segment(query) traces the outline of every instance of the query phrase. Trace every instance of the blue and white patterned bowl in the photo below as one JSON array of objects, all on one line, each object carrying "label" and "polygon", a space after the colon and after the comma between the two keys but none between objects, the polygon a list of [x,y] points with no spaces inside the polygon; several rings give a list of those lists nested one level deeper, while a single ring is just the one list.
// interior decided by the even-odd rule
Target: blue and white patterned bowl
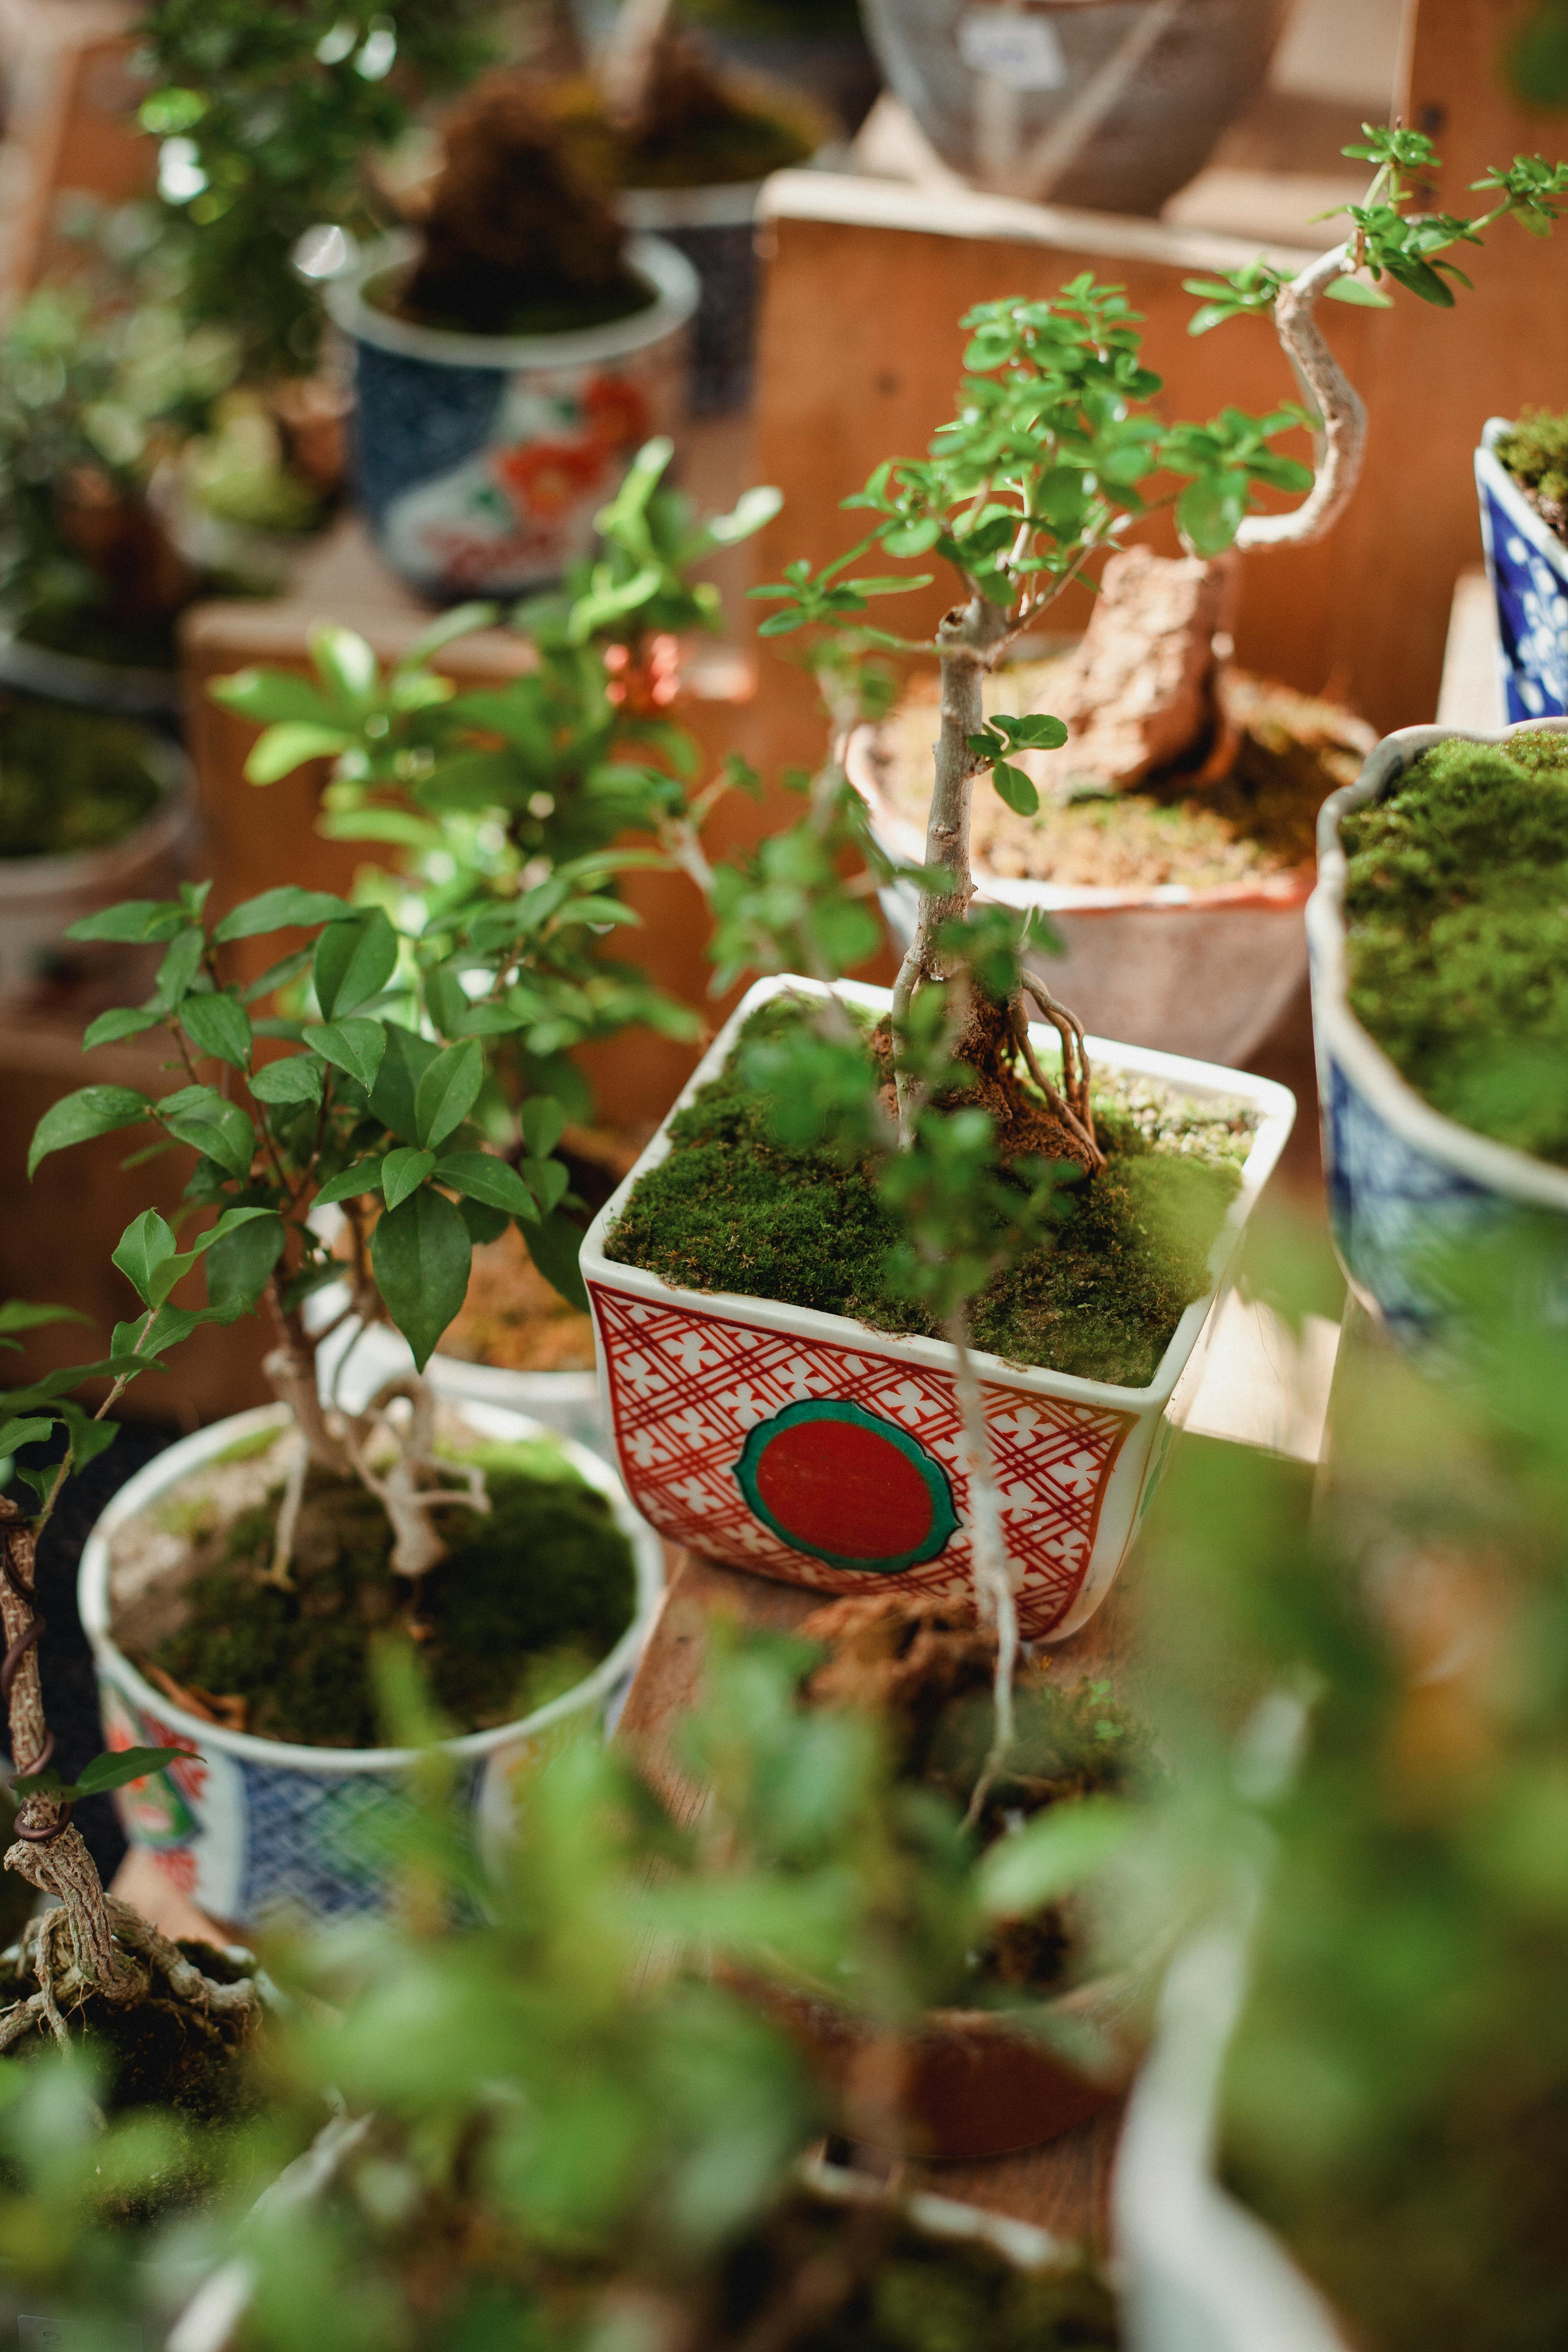
[{"label": "blue and white patterned bowl", "polygon": [[[97,1523],[83,1552],[79,1582],[79,1614],[95,1654],[106,1747],[180,1746],[195,1755],[118,1793],[121,1821],[132,1844],[147,1848],[181,1892],[216,1921],[256,1926],[271,1916],[373,1911],[384,1897],[384,1872],[378,1860],[419,1751],[405,1748],[347,1749],[295,1745],[230,1731],[195,1717],[149,1684],[118,1647],[110,1633],[110,1554],[113,1537],[130,1519],[151,1510],[180,1481],[269,1427],[286,1427],[286,1409],[269,1405],[225,1420],[173,1445],[126,1483]],[[633,1550],[637,1582],[635,1618],[613,1650],[584,1680],[523,1719],[444,1743],[482,1829],[493,1833],[505,1819],[505,1779],[534,1737],[572,1715],[605,1707],[633,1670],[663,1592],[663,1550],[605,1460],[519,1413],[465,1401],[461,1417],[482,1438],[543,1439],[554,1445],[587,1483],[605,1494]]]},{"label": "blue and white patterned bowl", "polygon": [[[1498,1238],[1524,1214],[1547,1210],[1563,1218],[1561,1250],[1549,1250],[1544,1273],[1554,1315],[1568,1289],[1568,1171],[1487,1138],[1442,1115],[1422,1098],[1354,1016],[1348,1003],[1343,903],[1347,863],[1339,831],[1343,816],[1384,796],[1415,758],[1439,742],[1453,739],[1502,745],[1514,729],[1488,732],[1429,725],[1402,730],[1380,741],[1357,781],[1326,801],[1319,818],[1318,884],[1306,910],[1325,1169],[1331,1233],[1344,1272],[1359,1297],[1407,1345],[1440,1339],[1454,1318],[1454,1301],[1442,1282],[1441,1259],[1453,1247]],[[1526,724],[1568,733],[1568,721],[1554,718]]]},{"label": "blue and white patterned bowl", "polygon": [[1568,546],[1536,511],[1493,452],[1500,436],[1513,429],[1508,420],[1493,417],[1486,425],[1475,466],[1487,565],[1497,604],[1500,665],[1506,718],[1516,723],[1568,713]]},{"label": "blue and white patterned bowl", "polygon": [[524,337],[489,336],[427,328],[399,318],[366,299],[366,288],[411,260],[417,240],[403,234],[377,242],[324,294],[330,314],[354,346],[357,390],[354,460],[357,494],[381,550],[396,572],[417,589],[437,598],[513,593],[557,580],[571,562],[593,551],[595,515],[609,501],[637,449],[653,435],[675,429],[685,412],[688,383],[688,330],[700,299],[698,278],[687,257],[659,237],[637,235],[626,243],[627,263],[654,293],[650,306],[629,318],[578,331]]}]

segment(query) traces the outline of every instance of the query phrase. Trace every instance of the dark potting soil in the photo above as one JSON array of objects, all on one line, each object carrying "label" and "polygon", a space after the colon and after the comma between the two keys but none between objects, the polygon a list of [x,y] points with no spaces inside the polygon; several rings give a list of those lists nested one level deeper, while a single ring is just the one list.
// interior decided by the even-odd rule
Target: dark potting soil
[{"label": "dark potting soil", "polygon": [[1020,2272],[984,2246],[933,2240],[898,2220],[880,2223],[873,2211],[799,2198],[734,2250],[723,2266],[719,2282],[720,2323],[713,2339],[728,2346],[751,2340],[751,2331],[810,2263],[843,2264],[845,2288],[831,2315],[791,2336],[794,2352],[1114,2352],[1121,2338],[1109,2286],[1083,2263],[1044,2273]]},{"label": "dark potting soil", "polygon": [[395,268],[366,282],[363,297],[373,308],[416,324],[447,331],[522,337],[574,333],[631,318],[650,308],[656,298],[643,281],[629,275],[618,287],[604,292],[546,294],[512,302],[479,325],[470,311],[410,303],[404,295],[405,272]]},{"label": "dark potting soil", "polygon": [[703,104],[681,110],[682,118],[634,139],[619,133],[606,119],[597,87],[588,79],[564,85],[554,99],[554,113],[570,153],[594,182],[612,187],[673,189],[751,183],[776,171],[804,163],[822,142],[825,125],[805,102],[792,107],[784,92],[752,99],[722,78]]},{"label": "dark potting soil", "polygon": [[1436,1109],[1487,1136],[1558,1164],[1568,1165],[1568,739],[1544,732],[1514,736],[1502,747],[1451,740],[1422,755],[1380,803],[1348,815],[1341,829],[1348,861],[1345,898],[1350,1001],[1353,1012],[1409,1081]]},{"label": "dark potting soil", "polygon": [[23,698],[0,697],[0,859],[23,859],[97,850],[122,839],[153,813],[161,798],[161,786],[146,763],[147,738],[134,723]]},{"label": "dark potting soil", "polygon": [[[120,668],[146,668],[174,672],[179,660],[175,618],[157,617],[138,625],[108,617],[89,604],[39,609],[25,614],[16,626],[16,635],[24,644]],[[222,593],[243,593],[226,581]]]},{"label": "dark potting soil", "polygon": [[1497,441],[1495,455],[1531,504],[1558,536],[1568,541],[1568,412],[1554,413],[1540,408],[1525,408],[1515,425]]},{"label": "dark potting soil", "polygon": [[[910,1595],[874,1595],[843,1600],[814,1612],[800,1627],[801,1638],[824,1644],[828,1654],[802,1686],[805,1704],[871,1715],[882,1725],[897,1778],[936,1793],[963,1817],[987,1760],[994,1730],[994,1632],[979,1627],[972,1603]],[[1086,1678],[1068,1687],[1052,1681],[1042,1664],[1025,1654],[1015,1675],[1016,1735],[1007,1759],[982,1805],[974,1833],[982,1849],[1006,1834],[1016,1822],[1090,1796],[1126,1794],[1148,1787],[1157,1769],[1148,1735],[1111,1697],[1109,1684]],[[1061,1990],[1072,1974],[1074,1937],[1068,1909],[1051,1903],[1025,1916],[995,1925],[972,1959],[975,1982],[1037,1992]]]},{"label": "dark potting soil", "polygon": [[[1208,1288],[1207,1255],[1236,1192],[1253,1128],[1242,1107],[1193,1107],[1153,1082],[1100,1077],[1092,1103],[1107,1167],[1062,1193],[1062,1221],[1054,1239],[993,1280],[973,1305],[974,1345],[1010,1360],[1121,1385],[1147,1386],[1186,1306]],[[741,1067],[745,1045],[813,1018],[809,1000],[778,997],[752,1017],[728,1066],[675,1119],[668,1159],[644,1175],[605,1243],[607,1255],[686,1287],[759,1297],[853,1318],[880,1330],[942,1336],[926,1308],[895,1294],[887,1273],[896,1236],[865,1167],[846,1168],[826,1150],[787,1150],[773,1139],[768,1099],[745,1085]]]},{"label": "dark potting soil", "polygon": [[[381,1506],[361,1486],[312,1473],[296,1527],[292,1591],[265,1583],[283,1486],[210,1536],[198,1538],[186,1622],[150,1652],[146,1663],[202,1699],[243,1700],[243,1729],[260,1737],[324,1747],[376,1747],[384,1736],[374,1691],[370,1651],[375,1635],[408,1619],[410,1584],[389,1567],[392,1535]],[[595,1664],[613,1646],[634,1615],[636,1582],[632,1552],[604,1496],[543,1449],[495,1445],[465,1454],[484,1468],[492,1507],[487,1516],[456,1506],[442,1516],[448,1553],[421,1582],[416,1602],[419,1659],[436,1705],[460,1733],[506,1724]]]}]

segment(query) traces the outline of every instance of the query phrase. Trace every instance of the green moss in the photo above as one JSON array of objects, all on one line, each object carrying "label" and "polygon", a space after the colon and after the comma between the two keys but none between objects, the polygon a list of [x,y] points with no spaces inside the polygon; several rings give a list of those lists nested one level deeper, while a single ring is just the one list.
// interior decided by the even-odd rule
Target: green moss
[{"label": "green moss", "polygon": [[1383,802],[1345,819],[1349,992],[1352,1009],[1414,1087],[1438,1110],[1502,1143],[1568,1165],[1568,739],[1542,732],[1513,737],[1505,749],[1451,740],[1418,759]]},{"label": "green moss", "polygon": [[149,816],[158,804],[161,788],[146,763],[147,738],[132,723],[19,698],[0,700],[0,858],[22,858],[90,851],[117,842]]},{"label": "green moss", "polygon": [[[994,1281],[974,1304],[976,1345],[1010,1360],[1128,1386],[1147,1385],[1186,1305],[1207,1289],[1206,1256],[1237,1187],[1251,1133],[1245,1114],[1200,1113],[1148,1082],[1100,1081],[1094,1095],[1108,1168],[1076,1189],[1058,1238]],[[883,1331],[939,1335],[926,1310],[889,1288],[886,1265],[895,1236],[865,1170],[845,1170],[826,1153],[785,1151],[771,1139],[767,1101],[742,1085],[736,1059],[675,1120],[669,1157],[642,1178],[607,1242],[608,1255],[690,1289],[735,1292],[853,1318]],[[783,998],[762,1009],[744,1032],[748,1038],[807,1016],[799,1000]]]},{"label": "green moss", "polygon": [[674,131],[658,131],[636,141],[620,135],[606,120],[596,87],[584,81],[564,85],[555,100],[555,112],[573,157],[596,184],[615,187],[679,188],[749,183],[805,161],[822,141],[822,127],[805,101],[792,108],[784,95],[753,102],[736,92],[728,92],[722,104],[681,121]]},{"label": "green moss", "polygon": [[[407,1612],[410,1586],[390,1568],[391,1534],[379,1504],[358,1485],[314,1477],[296,1526],[294,1590],[286,1592],[259,1580],[270,1555],[281,1490],[229,1523],[191,1584],[189,1622],[153,1653],[151,1663],[197,1692],[247,1699],[246,1728],[260,1736],[325,1747],[374,1747],[383,1737],[370,1667],[372,1637]],[[525,1710],[542,1676],[573,1678],[605,1654],[631,1620],[636,1598],[632,1552],[604,1496],[559,1464],[552,1475],[535,1449],[484,1448],[490,1513],[452,1507],[444,1522],[450,1550],[419,1587],[420,1657],[438,1707],[463,1732],[503,1725]]]},{"label": "green moss", "polygon": [[1525,408],[1516,425],[1497,442],[1495,455],[1558,533],[1568,538],[1568,412],[1557,414],[1538,408]]}]

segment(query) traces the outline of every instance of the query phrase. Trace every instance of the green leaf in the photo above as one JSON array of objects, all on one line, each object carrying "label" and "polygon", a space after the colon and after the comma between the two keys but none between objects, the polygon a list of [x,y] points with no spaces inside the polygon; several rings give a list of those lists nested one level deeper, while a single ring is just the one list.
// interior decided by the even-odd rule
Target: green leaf
[{"label": "green leaf", "polygon": [[159,1012],[142,1008],[114,1008],[100,1015],[89,1024],[83,1036],[82,1051],[89,1051],[101,1045],[115,1043],[159,1025],[163,1016]]},{"label": "green leaf", "polygon": [[55,1425],[53,1418],[34,1416],[17,1419],[7,1419],[0,1423],[0,1457],[11,1457],[24,1446],[42,1442],[49,1435]]},{"label": "green leaf", "polygon": [[1054,750],[1061,748],[1068,740],[1068,730],[1063,721],[1052,715],[1042,713],[1029,713],[1020,717],[999,718],[994,723],[1001,728],[1015,748]]},{"label": "green leaf", "polygon": [[477,1150],[444,1155],[436,1165],[436,1179],[469,1198],[527,1222],[538,1222],[539,1211],[532,1194],[512,1166],[492,1153]]},{"label": "green leaf", "polygon": [[191,917],[180,901],[132,900],[79,919],[68,928],[64,936],[70,940],[139,943],[160,938],[167,938],[188,925]]},{"label": "green leaf", "polygon": [[1429,263],[1414,257],[1386,257],[1384,263],[1390,275],[1421,299],[1436,307],[1455,307],[1455,294],[1444,278]]},{"label": "green leaf", "polygon": [[65,1321],[70,1321],[90,1326],[91,1318],[79,1310],[61,1306],[11,1299],[0,1305],[0,1333],[21,1331]]},{"label": "green leaf", "polygon": [[465,1195],[459,1198],[457,1205],[475,1245],[482,1246],[498,1239],[506,1230],[510,1221],[506,1213]]},{"label": "green leaf", "polygon": [[1022,1830],[994,1843],[981,1858],[978,1870],[980,1899],[984,1912],[993,1918],[1022,1918],[1063,1894],[1100,1866],[1125,1843],[1132,1825],[1129,1809],[1111,1799],[1091,1797],[1054,1806],[1027,1822]]},{"label": "green leaf", "polygon": [[252,1047],[252,1031],[248,1016],[236,997],[226,992],[188,995],[180,1007],[181,1024],[200,1052],[215,1056],[243,1072],[247,1068]]},{"label": "green leaf", "polygon": [[198,1753],[191,1748],[138,1746],[99,1755],[82,1769],[75,1785],[78,1794],[83,1797],[105,1793],[162,1769],[175,1760]]},{"label": "green leaf", "polygon": [[210,681],[207,691],[214,701],[262,726],[286,721],[321,724],[332,719],[332,709],[314,684],[292,672],[250,668]]},{"label": "green leaf", "polygon": [[416,1097],[418,1082],[442,1049],[397,1023],[386,1024],[386,1049],[371,1101],[372,1112],[405,1142],[419,1144],[416,1114]]},{"label": "green leaf", "polygon": [[255,1308],[284,1249],[286,1235],[281,1217],[272,1213],[245,1217],[245,1222],[231,1225],[226,1217],[205,1250],[205,1271],[208,1305],[225,1326]]},{"label": "green leaf", "polygon": [[431,1151],[399,1146],[385,1155],[382,1164],[382,1185],[387,1210],[395,1210],[419,1187],[437,1166],[436,1155]]},{"label": "green leaf", "polygon": [[498,607],[489,602],[472,602],[452,608],[434,622],[409,646],[397,665],[398,673],[406,673],[425,664],[437,652],[460,636],[494,625],[498,617]]},{"label": "green leaf", "polygon": [[524,1139],[531,1156],[547,1160],[557,1147],[567,1122],[567,1113],[562,1103],[551,1096],[536,1095],[527,1099],[521,1111],[521,1124]]},{"label": "green leaf", "polygon": [[148,1307],[161,1306],[184,1267],[179,1262],[174,1234],[162,1216],[149,1208],[127,1227],[110,1260],[126,1276]]},{"label": "green leaf", "polygon": [[345,900],[332,894],[284,886],[268,890],[237,906],[218,922],[212,936],[218,942],[247,939],[289,927],[315,925],[354,917],[354,911]]},{"label": "green leaf", "polygon": [[590,1311],[590,1301],[580,1270],[580,1253],[584,1236],[582,1231],[557,1212],[524,1232],[523,1237],[536,1268],[567,1303],[582,1313]]},{"label": "green leaf", "polygon": [[161,1012],[171,1012],[178,1006],[190,989],[200,969],[205,946],[205,937],[199,929],[189,929],[176,938],[166,950],[156,977],[153,1002]]},{"label": "green leaf", "polygon": [[1392,298],[1363,279],[1347,276],[1342,276],[1333,280],[1325,290],[1329,298],[1349,304],[1366,307],[1393,307]]},{"label": "green leaf", "polygon": [[1184,487],[1178,500],[1176,513],[1180,529],[1197,554],[1207,557],[1219,555],[1231,546],[1247,509],[1246,477],[1229,470],[1217,474],[1201,476]]},{"label": "green leaf", "polygon": [[30,1178],[43,1159],[63,1148],[141,1122],[151,1115],[153,1107],[146,1096],[133,1089],[110,1086],[91,1086],[76,1091],[52,1106],[38,1123],[29,1150],[27,1172]]},{"label": "green leaf", "polygon": [[363,1016],[323,1024],[308,1024],[302,1033],[305,1045],[363,1087],[368,1095],[374,1087],[385,1051],[387,1033],[384,1024]]},{"label": "green leaf", "polygon": [[398,957],[398,939],[385,913],[375,908],[363,915],[328,924],[318,941],[313,961],[314,985],[323,1018],[329,1022],[353,1013],[380,992],[395,972]]},{"label": "green leaf", "polygon": [[992,780],[999,795],[1009,808],[1021,816],[1027,817],[1038,812],[1039,799],[1037,789],[1026,772],[1006,763],[998,761],[992,767]]},{"label": "green leaf", "polygon": [[195,1087],[165,1098],[157,1106],[158,1116],[169,1132],[234,1175],[247,1176],[256,1150],[256,1133],[249,1118],[237,1105],[225,1101],[213,1088]]},{"label": "green leaf", "polygon": [[372,1265],[379,1291],[393,1320],[409,1342],[418,1369],[422,1370],[445,1332],[461,1308],[467,1293],[472,1245],[467,1226],[452,1202],[426,1185],[387,1213],[377,1222],[372,1239]]},{"label": "green leaf", "polygon": [[331,690],[357,709],[366,708],[374,697],[379,682],[379,669],[374,651],[363,636],[340,625],[326,625],[312,632],[310,647],[316,668]]},{"label": "green leaf", "polygon": [[352,746],[354,737],[340,728],[315,723],[288,721],[268,728],[252,749],[243,770],[247,780],[257,785],[268,785],[310,761],[339,754]]},{"label": "green leaf", "polygon": [[570,1188],[570,1173],[558,1159],[530,1159],[524,1160],[521,1172],[546,1216],[558,1207]]},{"label": "green leaf", "polygon": [[942,525],[939,520],[929,517],[897,525],[884,533],[882,544],[886,552],[896,557],[913,557],[925,552],[936,545],[942,534]]},{"label": "green leaf", "polygon": [[252,1095],[259,1101],[272,1105],[320,1101],[323,1089],[326,1070],[320,1055],[309,1052],[264,1064],[254,1072],[249,1082]]},{"label": "green leaf", "polygon": [[383,1157],[377,1156],[358,1161],[321,1186],[316,1196],[317,1205],[330,1205],[381,1189]]},{"label": "green leaf", "polygon": [[418,1082],[415,1104],[416,1140],[424,1148],[437,1147],[463,1123],[478,1097],[484,1076],[484,1054],[478,1041],[470,1039],[444,1050],[432,1062]]}]

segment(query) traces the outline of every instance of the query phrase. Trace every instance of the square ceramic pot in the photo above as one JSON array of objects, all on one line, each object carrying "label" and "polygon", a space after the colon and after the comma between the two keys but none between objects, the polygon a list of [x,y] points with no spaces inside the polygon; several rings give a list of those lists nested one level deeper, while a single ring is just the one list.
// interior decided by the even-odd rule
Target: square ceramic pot
[{"label": "square ceramic pot", "polygon": [[[1568,1171],[1464,1127],[1435,1109],[1414,1089],[1351,1010],[1347,991],[1344,899],[1346,860],[1340,830],[1345,815],[1387,795],[1412,761],[1436,743],[1454,739],[1504,745],[1511,730],[1484,733],[1432,725],[1401,730],[1380,742],[1357,782],[1329,798],[1319,819],[1319,884],[1307,908],[1314,1032],[1331,1230],[1345,1276],[1362,1301],[1403,1345],[1418,1346],[1444,1335],[1453,1320],[1453,1300],[1444,1286],[1440,1259],[1451,1249],[1499,1233],[1523,1212],[1550,1211],[1561,1220],[1562,1243],[1544,1261],[1554,1291],[1546,1309],[1560,1319],[1568,1298]],[[1527,728],[1568,734],[1568,719],[1526,720]]]},{"label": "square ceramic pot", "polygon": [[[945,1595],[971,1590],[969,1514],[952,1351],[943,1341],[881,1333],[850,1318],[754,1297],[686,1290],[612,1258],[605,1244],[638,1177],[667,1156],[674,1114],[721,1070],[750,1013],[778,992],[822,993],[811,981],[772,978],[753,988],[722,1030],[654,1141],[589,1230],[580,1260],[595,1317],[605,1414],[626,1486],[638,1510],[667,1538],[722,1564],[832,1594],[898,1590]],[[1060,1640],[1084,1623],[1109,1590],[1150,1499],[1170,1441],[1197,1385],[1201,1341],[1233,1268],[1244,1225],[1292,1127],[1295,1099],[1277,1084],[1215,1066],[1089,1039],[1090,1058],[1100,1069],[1152,1077],[1198,1101],[1242,1100],[1258,1121],[1240,1186],[1210,1255],[1211,1287],[1186,1310],[1147,1388],[1122,1388],[975,1354],[1025,1634]],[[889,992],[846,983],[843,995],[880,1013]],[[1055,1048],[1055,1032],[1036,1038],[1043,1055]]]},{"label": "square ceramic pot", "polygon": [[1474,458],[1488,572],[1497,605],[1500,673],[1506,717],[1510,722],[1531,721],[1568,713],[1568,546],[1536,511],[1494,453],[1498,440],[1513,428],[1508,420],[1493,417],[1484,427],[1483,443]]},{"label": "square ceramic pot", "polygon": [[[116,1801],[128,1841],[150,1852],[164,1874],[197,1906],[218,1921],[257,1926],[275,1916],[374,1911],[385,1895],[387,1834],[407,1802],[405,1792],[418,1750],[315,1748],[233,1731],[191,1714],[148,1681],[112,1637],[111,1549],[117,1529],[157,1505],[184,1477],[289,1420],[285,1408],[269,1405],[222,1421],[170,1446],[125,1484],[96,1524],[83,1551],[79,1580],[79,1611],[94,1654],[106,1748],[176,1747],[192,1752],[118,1792]],[[612,1651],[581,1682],[521,1720],[443,1742],[484,1836],[504,1835],[509,1772],[536,1736],[568,1716],[604,1708],[634,1669],[663,1591],[662,1547],[629,1508],[619,1482],[605,1460],[514,1412],[466,1402],[462,1414],[482,1438],[551,1438],[584,1481],[605,1494],[633,1551],[637,1586],[634,1619]]]}]

